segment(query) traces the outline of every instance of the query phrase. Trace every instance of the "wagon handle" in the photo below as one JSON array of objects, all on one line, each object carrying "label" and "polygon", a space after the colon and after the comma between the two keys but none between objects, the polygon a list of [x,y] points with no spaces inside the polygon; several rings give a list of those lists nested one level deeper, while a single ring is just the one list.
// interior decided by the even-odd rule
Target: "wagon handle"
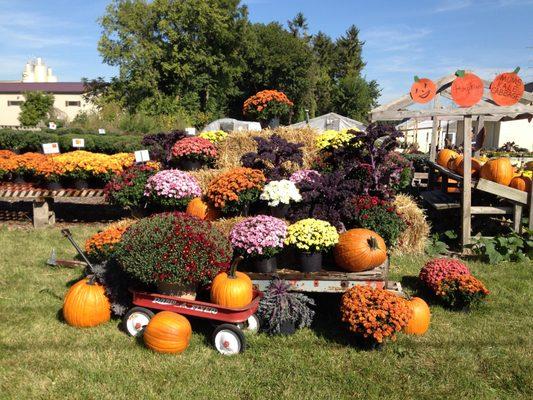
[{"label": "wagon handle", "polygon": [[88,266],[92,274],[94,275],[94,270],[92,265],[82,250],[73,238],[71,233],[70,230],[65,228],[61,230],[61,232],[69,241],[77,251],[78,253],[83,259]]}]

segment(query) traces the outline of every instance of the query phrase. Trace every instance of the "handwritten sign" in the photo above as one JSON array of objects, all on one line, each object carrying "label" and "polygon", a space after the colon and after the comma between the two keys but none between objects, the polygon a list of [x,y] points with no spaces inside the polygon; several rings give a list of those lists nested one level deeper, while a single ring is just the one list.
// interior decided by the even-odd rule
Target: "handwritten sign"
[{"label": "handwritten sign", "polygon": [[135,151],[135,160],[138,164],[139,163],[150,161],[150,158],[148,150],[138,150],[140,151]]},{"label": "handwritten sign", "polygon": [[490,85],[491,96],[495,103],[500,106],[510,106],[516,104],[521,98],[525,89],[524,83],[518,75],[519,67],[518,67],[512,72],[510,72],[499,74]]},{"label": "handwritten sign", "polygon": [[60,153],[59,148],[59,146],[57,142],[53,143],[46,143],[42,144],[43,153],[46,154],[56,154]]},{"label": "handwritten sign", "polygon": [[73,138],[72,141],[72,147],[77,148],[81,148],[85,147],[85,144],[84,139],[80,138]]},{"label": "handwritten sign", "polygon": [[48,127],[50,128],[48,129],[55,130],[57,129],[57,125],[53,122],[49,122]]},{"label": "handwritten sign", "polygon": [[457,77],[453,82],[451,86],[451,93],[453,101],[460,107],[471,107],[478,103],[483,98],[484,86],[483,81],[476,75],[472,73],[466,73],[463,69],[456,72]]},{"label": "handwritten sign", "polygon": [[102,128],[99,128],[98,130],[98,134],[102,135],[106,134],[106,130]]}]

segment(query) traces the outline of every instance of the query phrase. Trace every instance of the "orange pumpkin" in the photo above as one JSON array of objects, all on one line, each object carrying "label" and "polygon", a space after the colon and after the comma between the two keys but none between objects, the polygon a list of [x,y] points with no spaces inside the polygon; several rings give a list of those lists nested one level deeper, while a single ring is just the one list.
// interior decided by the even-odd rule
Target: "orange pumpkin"
[{"label": "orange pumpkin", "polygon": [[367,229],[358,228],[349,230],[341,234],[338,242],[334,249],[334,257],[337,265],[347,271],[356,272],[370,270],[377,267],[385,262],[387,258],[387,250],[386,245],[382,237],[375,232]]},{"label": "orange pumpkin", "polygon": [[510,187],[523,191],[530,193],[532,182],[531,178],[521,175],[519,176],[515,176],[511,181],[509,185]]},{"label": "orange pumpkin", "polygon": [[423,78],[421,79],[417,76],[414,77],[414,82],[411,87],[410,94],[414,102],[423,104],[429,102],[435,97],[437,89],[435,83],[431,80],[427,78]]},{"label": "orange pumpkin", "polygon": [[218,217],[219,213],[212,205],[206,202],[200,198],[193,198],[189,203],[186,209],[186,213],[190,215],[194,216],[200,219],[210,221],[214,220]]},{"label": "orange pumpkin", "polygon": [[69,289],[64,299],[63,310],[63,314],[64,318],[69,325],[77,327],[92,327],[109,321],[111,316],[111,310],[109,301],[105,293],[104,287],[95,281],[93,277],[88,277],[79,281]]},{"label": "orange pumpkin", "polygon": [[245,306],[252,302],[253,295],[253,287],[251,279],[244,273],[236,271],[237,265],[242,258],[238,257],[233,263],[228,274],[224,272],[218,274],[214,279],[211,286],[210,296],[213,303],[227,307],[240,308]]},{"label": "orange pumpkin", "polygon": [[[457,187],[456,186],[458,182],[457,181],[452,179],[448,179],[448,184],[447,193],[459,193],[460,191],[461,190]],[[442,177],[439,177],[437,180],[438,184],[442,182]]]},{"label": "orange pumpkin", "polygon": [[[454,160],[453,169],[454,171],[462,176],[463,176],[464,164],[464,158],[461,154],[459,157]],[[476,175],[478,174],[480,170],[482,165],[481,162],[474,158],[472,158],[471,161],[471,175],[475,176]]]},{"label": "orange pumpkin", "polygon": [[502,158],[492,159],[486,162],[481,168],[480,173],[480,177],[484,179],[490,180],[503,185],[508,186],[513,178],[514,174],[514,170],[509,158],[501,157]]},{"label": "orange pumpkin", "polygon": [[414,297],[407,301],[407,303],[412,312],[412,316],[404,330],[406,334],[422,335],[426,333],[429,327],[430,323],[431,315],[429,307],[426,302],[422,299],[418,297]]},{"label": "orange pumpkin", "polygon": [[162,311],[152,317],[145,329],[143,335],[144,342],[148,348],[161,353],[182,353],[188,347],[192,333],[192,329],[190,323],[184,316],[168,311]]},{"label": "orange pumpkin", "polygon": [[456,73],[457,77],[453,82],[451,86],[451,94],[454,102],[461,107],[471,107],[480,101],[483,95],[484,87],[483,81],[476,75],[471,73],[467,73],[463,70],[458,70]]},{"label": "orange pumpkin", "polygon": [[512,72],[508,72],[499,74],[490,85],[491,96],[495,103],[501,106],[510,106],[515,104],[519,101],[523,94],[525,89],[524,83],[518,75],[520,68],[518,67]]},{"label": "orange pumpkin", "polygon": [[437,159],[436,161],[438,165],[448,168],[448,167],[450,160],[457,158],[459,155],[458,153],[452,150],[448,149],[442,149],[438,154]]}]

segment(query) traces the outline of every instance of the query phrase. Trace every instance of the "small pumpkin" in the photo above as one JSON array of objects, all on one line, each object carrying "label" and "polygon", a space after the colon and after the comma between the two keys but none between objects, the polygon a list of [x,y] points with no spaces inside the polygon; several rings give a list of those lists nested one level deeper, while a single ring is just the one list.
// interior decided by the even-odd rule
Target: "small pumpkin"
[{"label": "small pumpkin", "polygon": [[[461,154],[457,159],[454,160],[453,170],[457,173],[463,176],[464,172],[464,158]],[[474,176],[478,175],[482,165],[480,161],[475,158],[471,158],[471,175]]]},{"label": "small pumpkin", "polygon": [[429,327],[430,323],[431,315],[429,307],[426,302],[422,299],[418,297],[414,297],[407,301],[407,303],[412,312],[412,315],[409,321],[407,326],[404,328],[404,332],[408,334],[421,335],[425,334]]},{"label": "small pumpkin", "polygon": [[205,220],[211,221],[216,219],[219,215],[218,210],[214,208],[211,204],[198,197],[191,200],[188,205],[186,209],[186,213],[190,215],[194,216],[200,219]]},{"label": "small pumpkin", "polygon": [[241,308],[251,303],[253,296],[253,287],[251,279],[244,273],[236,271],[237,264],[242,260],[242,257],[238,257],[232,264],[229,273],[222,272],[217,275],[212,282],[210,294],[212,302],[222,306],[236,308]]},{"label": "small pumpkin", "polygon": [[514,174],[514,170],[509,158],[503,157],[500,158],[492,159],[486,162],[481,168],[480,173],[480,177],[503,185],[508,186],[513,178]]},{"label": "small pumpkin", "polygon": [[375,232],[367,229],[359,228],[349,230],[341,234],[338,242],[334,249],[334,256],[336,264],[343,269],[348,271],[355,272],[370,270],[377,267],[385,262],[387,258],[387,248],[385,242],[382,237]]},{"label": "small pumpkin", "polygon": [[450,160],[457,158],[459,155],[458,153],[452,150],[448,149],[442,149],[438,154],[437,159],[436,161],[438,165],[448,168],[448,167]]},{"label": "small pumpkin", "polygon": [[510,106],[515,104],[519,101],[523,94],[525,89],[524,83],[518,75],[520,68],[518,67],[512,72],[507,72],[499,74],[490,85],[491,96],[495,103],[501,106]]},{"label": "small pumpkin", "polygon": [[188,319],[179,314],[168,311],[161,311],[152,317],[145,329],[143,335],[144,342],[146,346],[154,351],[162,353],[181,353],[186,350],[189,344],[192,333],[192,329]]},{"label": "small pumpkin", "polygon": [[[460,188],[456,187],[457,183],[458,183],[457,181],[452,179],[448,179],[448,184],[447,193],[458,193],[460,192]],[[438,183],[442,183],[442,177],[439,177],[437,180]]]},{"label": "small pumpkin", "polygon": [[413,80],[415,81],[412,85],[410,91],[410,95],[414,102],[424,104],[429,102],[435,97],[437,89],[435,83],[431,80],[427,78],[420,78],[416,75]]},{"label": "small pumpkin", "polygon": [[482,99],[484,88],[483,80],[473,73],[467,73],[463,70],[458,70],[456,73],[456,79],[452,82],[451,91],[452,98],[455,103],[461,107],[470,107],[476,104]]},{"label": "small pumpkin", "polygon": [[64,299],[63,310],[63,315],[65,320],[69,325],[77,327],[93,327],[109,321],[111,316],[111,310],[110,303],[105,293],[104,287],[95,281],[93,277],[87,277],[74,284],[68,291]]},{"label": "small pumpkin", "polygon": [[532,181],[529,177],[522,175],[519,176],[515,176],[511,181],[509,185],[510,187],[529,193],[531,189]]}]

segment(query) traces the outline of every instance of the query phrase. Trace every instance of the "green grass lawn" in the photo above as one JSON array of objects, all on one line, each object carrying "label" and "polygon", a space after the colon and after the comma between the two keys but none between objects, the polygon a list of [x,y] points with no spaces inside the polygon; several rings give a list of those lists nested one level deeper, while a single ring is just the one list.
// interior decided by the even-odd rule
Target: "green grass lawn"
[{"label": "green grass lawn", "polygon": [[[81,269],[51,268],[44,265],[50,250],[56,247],[59,258],[72,258],[76,253],[57,228],[41,230],[2,227],[0,231],[0,399],[98,398],[121,399],[183,398],[188,399],[346,399],[359,398],[406,399],[506,399],[533,398],[533,364],[532,269],[530,263],[493,265],[468,263],[472,270],[491,290],[490,301],[480,309],[470,313],[453,312],[432,304],[432,323],[429,332],[423,337],[400,335],[397,341],[388,343],[381,351],[365,351],[349,345],[349,336],[337,321],[338,295],[323,295],[317,298],[320,306],[317,327],[300,331],[292,337],[270,337],[263,334],[247,336],[248,350],[243,354],[230,358],[219,355],[208,343],[209,327],[204,323],[192,321],[194,333],[189,349],[180,356],[153,353],[120,331],[117,319],[93,329],[74,329],[58,319],[67,284],[80,275]],[[404,257],[393,260],[393,279],[402,280],[408,292],[424,258]],[[98,225],[77,225],[70,228],[79,243],[97,230]]]}]

